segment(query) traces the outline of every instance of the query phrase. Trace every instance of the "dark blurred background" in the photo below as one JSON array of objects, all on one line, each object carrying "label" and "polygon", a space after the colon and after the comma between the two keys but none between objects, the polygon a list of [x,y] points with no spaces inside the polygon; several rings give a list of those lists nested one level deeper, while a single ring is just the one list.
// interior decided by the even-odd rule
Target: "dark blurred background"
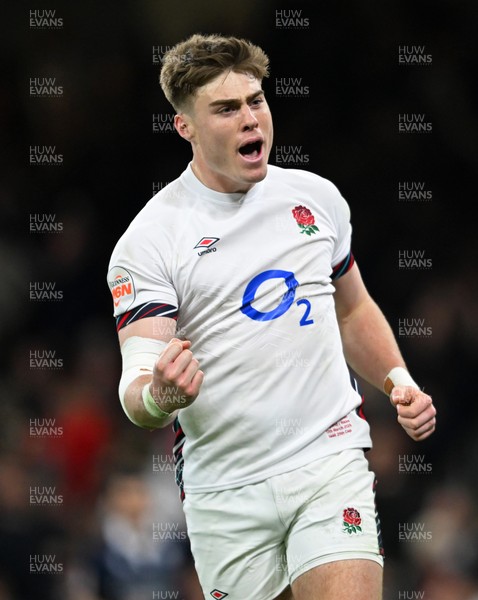
[{"label": "dark blurred background", "polygon": [[[474,382],[478,344],[477,242],[474,210],[478,147],[477,105],[478,13],[474,0],[405,0],[313,3],[289,1],[150,0],[67,3],[53,0],[46,5],[13,2],[3,13],[0,49],[1,209],[0,269],[5,281],[0,299],[1,368],[0,511],[0,600],[137,600],[144,598],[200,598],[173,473],[170,429],[149,433],[133,427],[123,414],[116,394],[121,364],[105,273],[113,246],[136,213],[158,189],[179,175],[190,158],[190,147],[171,131],[172,110],[163,97],[157,80],[162,56],[169,46],[195,32],[232,34],[248,38],[263,47],[271,59],[271,76],[264,84],[275,122],[275,143],[270,162],[312,170],[334,182],[352,207],[354,252],[370,291],[390,320],[413,376],[433,396],[440,418],[435,436],[420,444],[411,443],[397,423],[386,396],[362,382],[374,443],[368,457],[378,477],[377,504],[381,513],[386,554],[385,599],[470,600],[478,598],[478,522],[475,509],[478,499],[478,412]],[[412,124],[423,133],[399,131],[399,119]]]}]

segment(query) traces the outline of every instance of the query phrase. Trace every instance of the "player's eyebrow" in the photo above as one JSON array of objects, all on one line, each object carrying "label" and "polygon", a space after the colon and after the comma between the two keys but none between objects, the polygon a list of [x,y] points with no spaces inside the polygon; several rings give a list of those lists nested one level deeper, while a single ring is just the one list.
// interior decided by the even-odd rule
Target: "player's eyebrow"
[{"label": "player's eyebrow", "polygon": [[[239,107],[241,103],[240,99],[232,98],[234,99],[220,99],[213,101],[209,104],[210,107],[221,106],[229,106],[234,108]],[[249,103],[258,97],[264,94],[264,90],[260,89],[246,97],[246,102]]]}]

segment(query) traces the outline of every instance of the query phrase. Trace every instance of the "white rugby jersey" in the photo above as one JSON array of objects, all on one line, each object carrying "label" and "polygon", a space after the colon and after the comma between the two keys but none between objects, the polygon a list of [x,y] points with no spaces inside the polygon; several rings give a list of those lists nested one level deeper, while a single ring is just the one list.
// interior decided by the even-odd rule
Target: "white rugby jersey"
[{"label": "white rugby jersey", "polygon": [[188,338],[205,376],[199,396],[192,405],[180,411],[175,423],[177,478],[182,494],[226,489],[249,484],[294,469],[323,456],[351,447],[370,448],[370,429],[360,410],[362,398],[353,386],[344,356],[334,306],[332,279],[346,272],[353,263],[349,206],[331,182],[310,172],[269,166],[266,178],[246,193],[220,193],[207,188],[195,177],[190,164],[180,177],[161,190],[140,211],[116,245],[110,261],[108,279],[115,306],[114,312],[119,328],[139,318],[161,315],[177,318],[178,337]]}]

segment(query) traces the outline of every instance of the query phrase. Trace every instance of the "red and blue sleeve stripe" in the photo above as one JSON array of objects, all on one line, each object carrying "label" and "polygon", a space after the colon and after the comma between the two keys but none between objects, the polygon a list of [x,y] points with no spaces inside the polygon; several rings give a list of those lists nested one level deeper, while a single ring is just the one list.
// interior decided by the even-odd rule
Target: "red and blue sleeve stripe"
[{"label": "red and blue sleeve stripe", "polygon": [[339,263],[334,267],[331,275],[331,279],[334,280],[338,279],[351,269],[355,261],[352,251],[350,251],[348,255]]},{"label": "red and blue sleeve stripe", "polygon": [[139,306],[116,317],[116,327],[118,332],[127,325],[142,318],[159,316],[164,317],[168,317],[177,320],[178,314],[178,309],[171,305],[163,303],[153,302],[149,302]]}]

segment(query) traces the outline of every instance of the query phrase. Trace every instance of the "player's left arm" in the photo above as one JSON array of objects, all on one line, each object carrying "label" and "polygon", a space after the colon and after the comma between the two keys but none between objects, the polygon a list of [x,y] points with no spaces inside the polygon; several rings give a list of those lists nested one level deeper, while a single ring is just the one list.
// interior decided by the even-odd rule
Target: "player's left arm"
[{"label": "player's left arm", "polygon": [[[356,262],[349,271],[333,282],[336,289],[335,296],[335,305],[346,361],[357,374],[380,390],[384,390],[384,381],[392,370],[399,367],[398,371],[403,373],[402,369],[406,369],[405,363],[392,330],[382,311],[371,297],[365,286]],[[421,391],[416,385],[402,385],[400,381],[393,382],[388,380],[386,385],[392,404],[397,408],[398,420],[410,437],[417,441],[425,439],[434,431],[436,422],[436,411],[430,396]]]}]

